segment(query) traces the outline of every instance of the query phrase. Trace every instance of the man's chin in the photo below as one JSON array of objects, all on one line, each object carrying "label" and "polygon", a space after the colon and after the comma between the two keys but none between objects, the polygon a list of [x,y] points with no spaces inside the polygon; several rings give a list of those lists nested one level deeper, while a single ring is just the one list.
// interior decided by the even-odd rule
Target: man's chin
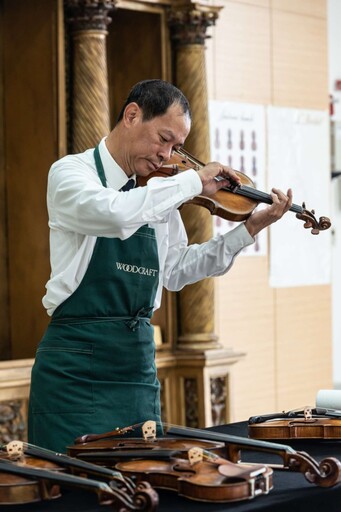
[{"label": "man's chin", "polygon": [[151,163],[149,162],[147,165],[142,168],[142,166],[141,165],[141,170],[140,174],[146,177],[153,173],[157,171],[158,168],[154,168],[156,167]]}]

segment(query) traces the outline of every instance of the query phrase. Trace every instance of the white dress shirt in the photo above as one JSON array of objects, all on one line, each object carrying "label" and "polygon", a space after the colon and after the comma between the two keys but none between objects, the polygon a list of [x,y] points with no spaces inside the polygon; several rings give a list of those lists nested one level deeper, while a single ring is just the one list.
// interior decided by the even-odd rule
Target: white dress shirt
[{"label": "white dress shirt", "polygon": [[47,202],[49,218],[51,275],[46,285],[46,293],[42,300],[48,314],[52,315],[57,306],[76,290],[87,270],[93,251],[97,237],[104,237],[125,239],[129,237],[143,225],[147,224],[155,230],[158,249],[160,272],[160,279],[154,306],[156,310],[160,306],[162,287],[175,291],[181,290],[185,285],[193,283],[206,277],[222,275],[228,271],[232,264],[236,255],[246,246],[254,242],[243,223],[227,234],[216,237],[200,245],[196,244],[188,246],[188,241],[184,226],[177,208],[184,202],[199,194],[202,190],[202,183],[196,171],[190,170],[171,177],[150,179],[145,187],[138,187],[125,192],[118,192],[128,180],[127,176],[110,155],[104,139],[100,142],[99,149],[107,181],[107,188],[103,187],[97,173],[94,158],[94,149],[90,149],[80,154],[68,155],[54,163],[50,170],[48,180]]}]

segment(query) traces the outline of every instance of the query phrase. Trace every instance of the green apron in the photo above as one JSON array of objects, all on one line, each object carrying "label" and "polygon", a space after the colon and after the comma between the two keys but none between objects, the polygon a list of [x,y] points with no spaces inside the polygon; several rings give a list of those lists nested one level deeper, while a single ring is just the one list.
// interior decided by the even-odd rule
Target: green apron
[{"label": "green apron", "polygon": [[[38,347],[32,372],[29,408],[28,431],[29,442],[59,452],[64,452],[77,436],[87,433],[99,433],[150,420],[160,421],[160,387],[156,372],[153,327],[150,322],[159,279],[159,267],[157,245],[154,230],[143,225],[135,234],[126,240],[98,237],[88,269],[78,288],[55,310],[44,336]],[[106,183],[104,171],[97,146],[94,153],[98,174],[104,187]]]}]

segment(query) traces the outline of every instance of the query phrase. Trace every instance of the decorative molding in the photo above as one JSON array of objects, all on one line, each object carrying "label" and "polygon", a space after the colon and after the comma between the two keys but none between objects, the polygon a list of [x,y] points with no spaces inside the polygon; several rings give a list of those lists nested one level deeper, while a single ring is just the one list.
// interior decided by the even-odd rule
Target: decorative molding
[{"label": "decorative molding", "polygon": [[204,45],[205,40],[211,37],[206,32],[208,27],[214,25],[217,18],[222,7],[212,6],[208,6],[204,4],[194,3],[189,1],[179,4],[174,2],[168,12],[168,23],[170,30],[172,41],[177,45],[190,45],[197,44]]},{"label": "decorative molding", "polygon": [[116,0],[65,0],[65,6],[66,20],[72,26],[73,31],[94,30],[106,31],[107,27],[112,21],[108,14],[108,13],[116,8]]}]

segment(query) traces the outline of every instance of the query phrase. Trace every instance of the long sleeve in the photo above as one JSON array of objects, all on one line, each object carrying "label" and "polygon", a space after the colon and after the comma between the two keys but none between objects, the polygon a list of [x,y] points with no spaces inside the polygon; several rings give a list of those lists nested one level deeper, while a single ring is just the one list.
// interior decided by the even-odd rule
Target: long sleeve
[{"label": "long sleeve", "polygon": [[179,219],[179,213],[177,212],[171,216],[169,223],[169,245],[164,267],[163,285],[170,290],[177,291],[183,288],[186,284],[191,284],[207,277],[219,276],[225,274],[231,267],[235,258],[243,248],[254,243],[254,239],[249,234],[243,223],[224,235],[220,235],[201,244],[196,244],[188,245],[187,237],[182,223]]},{"label": "long sleeve", "polygon": [[143,225],[147,223],[165,222],[170,212],[175,209],[185,201],[200,193],[202,187],[200,179],[194,170],[190,170],[170,178],[153,178],[148,181],[147,186],[136,188],[126,192],[119,192],[111,187],[105,188],[92,168],[76,155],[59,160],[52,168],[49,176],[48,193],[49,224],[51,229],[56,229],[78,233],[82,235],[127,238]]}]

